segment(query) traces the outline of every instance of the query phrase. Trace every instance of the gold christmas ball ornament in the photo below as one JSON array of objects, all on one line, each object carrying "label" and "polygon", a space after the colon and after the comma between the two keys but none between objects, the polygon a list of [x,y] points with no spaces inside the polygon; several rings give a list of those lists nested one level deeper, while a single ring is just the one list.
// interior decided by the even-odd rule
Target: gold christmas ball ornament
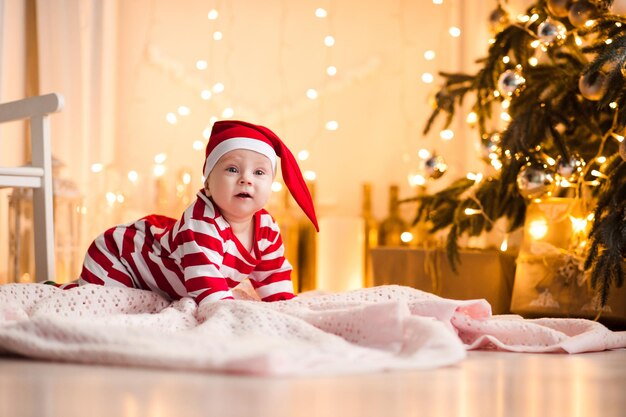
[{"label": "gold christmas ball ornament", "polygon": [[525,78],[521,75],[521,71],[514,69],[510,69],[503,72],[500,76],[498,80],[497,87],[501,95],[506,96],[511,96],[520,92],[525,83]]},{"label": "gold christmas ball ornament", "polygon": [[548,10],[553,16],[558,17],[567,17],[569,13],[570,8],[573,3],[573,0],[547,0],[547,6]]},{"label": "gold christmas ball ornament", "polygon": [[574,26],[578,28],[584,27],[587,21],[593,20],[596,17],[597,11],[596,7],[591,3],[585,0],[581,0],[572,4],[569,10],[568,16],[570,23]]},{"label": "gold christmas ball ornament", "polygon": [[562,42],[567,36],[567,30],[565,26],[559,21],[548,18],[538,26],[537,35],[540,41],[545,45],[550,45],[554,43],[558,44]]},{"label": "gold christmas ball ornament", "polygon": [[625,162],[626,160],[626,139],[622,141],[619,146],[619,153],[621,157]]},{"label": "gold christmas ball ornament", "polygon": [[447,170],[447,165],[443,157],[436,155],[432,155],[431,157],[427,158],[423,161],[423,170],[425,174],[428,178],[437,179],[444,175]]},{"label": "gold christmas ball ornament", "polygon": [[585,161],[577,154],[573,154],[567,158],[559,157],[556,164],[556,176],[557,182],[562,183],[566,180],[569,184],[573,184],[577,182],[582,172],[585,165]]},{"label": "gold christmas ball ornament", "polygon": [[500,32],[508,26],[510,22],[509,13],[498,4],[498,7],[490,13],[489,18],[489,25],[492,31],[492,32],[496,33]]},{"label": "gold christmas ball ornament", "polygon": [[[602,71],[597,73],[589,73],[582,75],[579,79],[578,87],[582,95],[587,99],[593,101],[597,101],[601,99],[604,95],[606,91],[607,87],[607,76]],[[591,82],[592,75],[596,75],[596,78]]]},{"label": "gold christmas ball ornament", "polygon": [[537,162],[530,162],[521,168],[517,177],[517,183],[520,194],[527,199],[532,199],[541,198],[551,193],[554,187],[554,175],[550,168],[545,164]]}]

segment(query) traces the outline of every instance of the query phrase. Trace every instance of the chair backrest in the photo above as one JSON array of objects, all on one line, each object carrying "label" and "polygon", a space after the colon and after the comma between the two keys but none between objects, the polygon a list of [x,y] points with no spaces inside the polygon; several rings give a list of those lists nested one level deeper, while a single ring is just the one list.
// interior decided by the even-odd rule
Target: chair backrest
[{"label": "chair backrest", "polygon": [[0,104],[0,123],[29,119],[30,125],[30,137],[32,149],[32,161],[30,165],[18,167],[0,167],[0,187],[20,187],[33,188],[34,237],[36,278],[40,281],[45,281],[54,278],[55,269],[54,252],[54,238],[52,184],[52,171],[51,138],[49,120],[49,114],[60,111],[64,105],[63,95],[54,93]]}]

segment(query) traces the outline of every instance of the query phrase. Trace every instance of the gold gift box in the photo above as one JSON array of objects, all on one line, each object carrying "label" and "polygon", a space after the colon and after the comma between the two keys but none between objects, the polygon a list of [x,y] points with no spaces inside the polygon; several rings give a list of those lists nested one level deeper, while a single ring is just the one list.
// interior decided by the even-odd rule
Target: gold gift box
[{"label": "gold gift box", "polygon": [[427,249],[392,247],[378,247],[371,250],[373,273],[373,286],[395,284],[408,286],[435,294],[445,298],[462,300],[469,299],[486,299],[491,305],[493,314],[505,314],[509,313],[515,270],[515,255],[495,250],[483,250],[461,249],[460,254],[460,263],[455,274],[451,269],[444,249]]}]

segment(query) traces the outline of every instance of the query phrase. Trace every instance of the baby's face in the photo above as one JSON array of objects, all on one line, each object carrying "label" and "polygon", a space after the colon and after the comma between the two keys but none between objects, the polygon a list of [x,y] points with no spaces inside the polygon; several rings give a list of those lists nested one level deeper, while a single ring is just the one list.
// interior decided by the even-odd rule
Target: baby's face
[{"label": "baby's face", "polygon": [[220,209],[221,213],[229,222],[238,221],[249,221],[256,212],[265,206],[271,194],[271,185],[273,181],[273,171],[270,159],[261,154],[250,150],[236,149],[225,154],[220,158],[210,173],[207,181],[209,194]]}]

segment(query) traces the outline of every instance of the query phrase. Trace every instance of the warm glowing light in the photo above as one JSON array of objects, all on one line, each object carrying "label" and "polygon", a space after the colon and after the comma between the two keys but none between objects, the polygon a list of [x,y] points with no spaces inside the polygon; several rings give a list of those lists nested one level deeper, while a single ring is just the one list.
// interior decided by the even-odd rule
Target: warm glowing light
[{"label": "warm glowing light", "polygon": [[204,149],[204,142],[200,140],[195,140],[192,144],[192,148],[199,151]]},{"label": "warm glowing light", "polygon": [[335,45],[335,38],[331,35],[327,35],[324,39],[324,43],[326,46],[331,47]]},{"label": "warm glowing light", "polygon": [[554,166],[556,164],[556,160],[553,158],[549,156],[547,156],[546,159],[546,161],[549,165]]},{"label": "warm glowing light", "polygon": [[529,23],[532,23],[538,20],[540,16],[536,13],[531,16],[529,21],[531,22]]},{"label": "warm glowing light", "polygon": [[418,151],[418,156],[422,159],[426,159],[430,157],[431,155],[430,151],[429,151],[426,149],[423,148]]},{"label": "warm glowing light", "polygon": [[469,113],[466,118],[466,122],[469,124],[475,124],[477,121],[477,114],[473,111]]},{"label": "warm glowing light", "polygon": [[510,122],[512,119],[508,112],[502,112],[500,116],[501,120],[505,121],[506,122]]},{"label": "warm glowing light", "polygon": [[91,165],[91,170],[93,173],[97,173],[102,172],[104,167],[102,163],[95,163]]},{"label": "warm glowing light", "polygon": [[231,118],[233,117],[235,112],[234,111],[232,108],[228,107],[222,111],[222,117],[225,118]]},{"label": "warm glowing light", "polygon": [[509,56],[505,56],[502,58],[502,62],[506,64],[508,64],[510,62],[510,58]]},{"label": "warm glowing light", "polygon": [[305,149],[298,152],[298,158],[300,161],[304,161],[308,159],[310,155],[309,151]]},{"label": "warm glowing light", "polygon": [[502,101],[501,105],[502,109],[508,109],[510,106],[510,100],[506,99]]},{"label": "warm glowing light", "polygon": [[325,126],[326,130],[332,131],[336,131],[338,129],[339,125],[337,121],[333,120],[329,121],[328,121]]},{"label": "warm glowing light", "polygon": [[223,35],[222,32],[218,31],[215,31],[213,34],[213,38],[215,41],[219,41],[223,39]]},{"label": "warm glowing light", "polygon": [[578,37],[580,36],[575,36],[575,42],[577,46],[582,46],[583,44],[582,38]]},{"label": "warm glowing light", "polygon": [[587,27],[591,27],[595,24],[595,20],[588,20],[585,22],[585,26]]},{"label": "warm glowing light", "polygon": [[168,156],[164,153],[159,153],[154,156],[154,162],[157,164],[162,164],[166,161],[167,157]]},{"label": "warm glowing light", "polygon": [[475,173],[469,172],[466,174],[466,178],[470,180],[475,181],[475,183],[479,183],[483,178],[483,174],[481,173]]},{"label": "warm glowing light", "polygon": [[572,228],[573,232],[578,234],[582,233],[586,231],[587,223],[587,219],[585,218],[578,218],[571,216],[570,215],[570,220],[572,224]]},{"label": "warm glowing light", "polygon": [[315,16],[319,18],[323,18],[327,17],[327,11],[323,8],[317,8],[315,11]]},{"label": "warm glowing light", "polygon": [[204,70],[208,68],[208,62],[205,60],[198,60],[196,63],[196,68],[199,70]]},{"label": "warm glowing light", "polygon": [[500,250],[503,252],[506,252],[508,249],[508,236],[504,238],[500,246]]},{"label": "warm glowing light", "polygon": [[405,243],[408,243],[412,241],[413,240],[413,236],[412,233],[408,232],[403,232],[400,237],[401,241]]},{"label": "warm glowing light", "polygon": [[458,38],[461,34],[461,29],[457,27],[453,26],[449,28],[449,34],[453,37]]},{"label": "warm glowing light", "polygon": [[539,220],[534,220],[530,222],[529,227],[529,233],[534,240],[539,240],[546,236],[548,231],[548,225],[545,219]]},{"label": "warm glowing light", "polygon": [[132,170],[128,172],[127,176],[130,182],[135,183],[138,181],[139,176],[137,172],[133,170]]},{"label": "warm glowing light", "polygon": [[428,50],[424,52],[424,58],[429,61],[435,59],[436,55],[435,51],[431,50]]},{"label": "warm glowing light", "polygon": [[279,181],[274,181],[271,186],[271,190],[274,192],[280,192],[283,188],[283,187],[282,183],[278,182]]},{"label": "warm glowing light", "polygon": [[409,175],[408,179],[410,187],[411,186],[419,186],[423,185],[427,182],[426,181],[425,177],[419,174],[414,174],[416,175]]},{"label": "warm glowing light", "polygon": [[317,175],[316,174],[314,171],[310,170],[307,170],[303,172],[303,177],[307,180],[312,181],[316,180]]},{"label": "warm glowing light", "polygon": [[328,66],[326,71],[329,76],[333,76],[337,74],[337,68],[334,66]]},{"label": "warm glowing light", "polygon": [[620,143],[624,141],[624,136],[614,133],[613,132],[613,136],[619,143],[620,141]]},{"label": "warm glowing light", "polygon": [[224,84],[219,82],[215,84],[214,84],[212,88],[213,93],[214,93],[218,94],[223,92],[225,88]]},{"label": "warm glowing light", "polygon": [[213,9],[208,12],[208,16],[207,16],[209,20],[215,20],[218,18],[219,14],[217,10]]},{"label": "warm glowing light", "polygon": [[603,178],[609,178],[606,175],[597,170],[592,170],[590,174],[596,177]]},{"label": "warm glowing light", "polygon": [[165,166],[161,164],[158,164],[154,166],[153,172],[154,176],[159,177],[163,176],[164,175],[166,170]]},{"label": "warm glowing light", "polygon": [[107,192],[105,196],[106,199],[109,204],[113,204],[116,202],[117,198],[116,194],[112,192]]},{"label": "warm glowing light", "polygon": [[191,174],[187,172],[184,172],[182,176],[182,180],[183,184],[190,184],[191,182]]},{"label": "warm glowing light", "polygon": [[497,159],[492,159],[491,158],[490,163],[496,170],[500,170],[502,167],[502,163]]},{"label": "warm glowing light", "polygon": [[175,113],[170,112],[166,114],[166,121],[171,124],[176,124],[178,120],[178,119]]},{"label": "warm glowing light", "polygon": [[498,97],[500,96],[500,92],[496,90],[495,89],[493,93],[494,97]]},{"label": "warm glowing light", "polygon": [[432,0],[433,4],[438,5],[439,5],[443,4],[443,0]]},{"label": "warm glowing light", "polygon": [[527,15],[518,15],[518,17],[517,17],[520,22],[525,23],[529,21],[530,19],[531,18]]},{"label": "warm glowing light", "polygon": [[469,216],[474,215],[481,213],[481,210],[474,209],[470,208],[465,208],[464,211],[465,214]]},{"label": "warm glowing light", "polygon": [[212,96],[211,90],[205,89],[201,91],[200,95],[203,100],[209,100]]},{"label": "warm glowing light", "polygon": [[587,217],[587,221],[591,222],[592,221],[593,221],[595,217],[594,214],[595,213],[590,213]]},{"label": "warm glowing light", "polygon": [[444,140],[449,140],[453,139],[454,135],[454,132],[452,131],[453,130],[447,129],[440,132],[440,138]]},{"label": "warm glowing light", "polygon": [[116,195],[116,201],[121,204],[122,203],[126,200],[125,199],[124,195],[120,193]]},{"label": "warm glowing light", "polygon": [[430,73],[423,73],[421,77],[422,81],[425,83],[429,84],[433,82],[434,80],[434,76]]},{"label": "warm glowing light", "polygon": [[609,107],[612,109],[616,109],[618,105],[617,104],[616,102],[611,102],[610,104],[609,102]]},{"label": "warm glowing light", "polygon": [[604,156],[600,156],[596,158],[597,162],[601,164],[605,163],[606,161],[606,157]]},{"label": "warm glowing light", "polygon": [[311,88],[306,91],[306,95],[309,99],[313,100],[318,98],[318,93],[316,89]]},{"label": "warm glowing light", "polygon": [[610,44],[614,41],[610,38],[605,40],[605,44],[609,45]]},{"label": "warm glowing light", "polygon": [[533,40],[530,44],[530,45],[532,48],[536,48],[540,46],[541,45],[541,41],[539,40]]},{"label": "warm glowing light", "polygon": [[204,129],[202,135],[204,139],[208,140],[210,137],[212,128],[210,127],[208,127]]},{"label": "warm glowing light", "polygon": [[531,66],[537,66],[538,64],[538,59],[535,57],[530,57],[528,61]]},{"label": "warm glowing light", "polygon": [[178,110],[178,114],[182,116],[188,116],[190,113],[190,108],[186,106],[179,106]]}]

